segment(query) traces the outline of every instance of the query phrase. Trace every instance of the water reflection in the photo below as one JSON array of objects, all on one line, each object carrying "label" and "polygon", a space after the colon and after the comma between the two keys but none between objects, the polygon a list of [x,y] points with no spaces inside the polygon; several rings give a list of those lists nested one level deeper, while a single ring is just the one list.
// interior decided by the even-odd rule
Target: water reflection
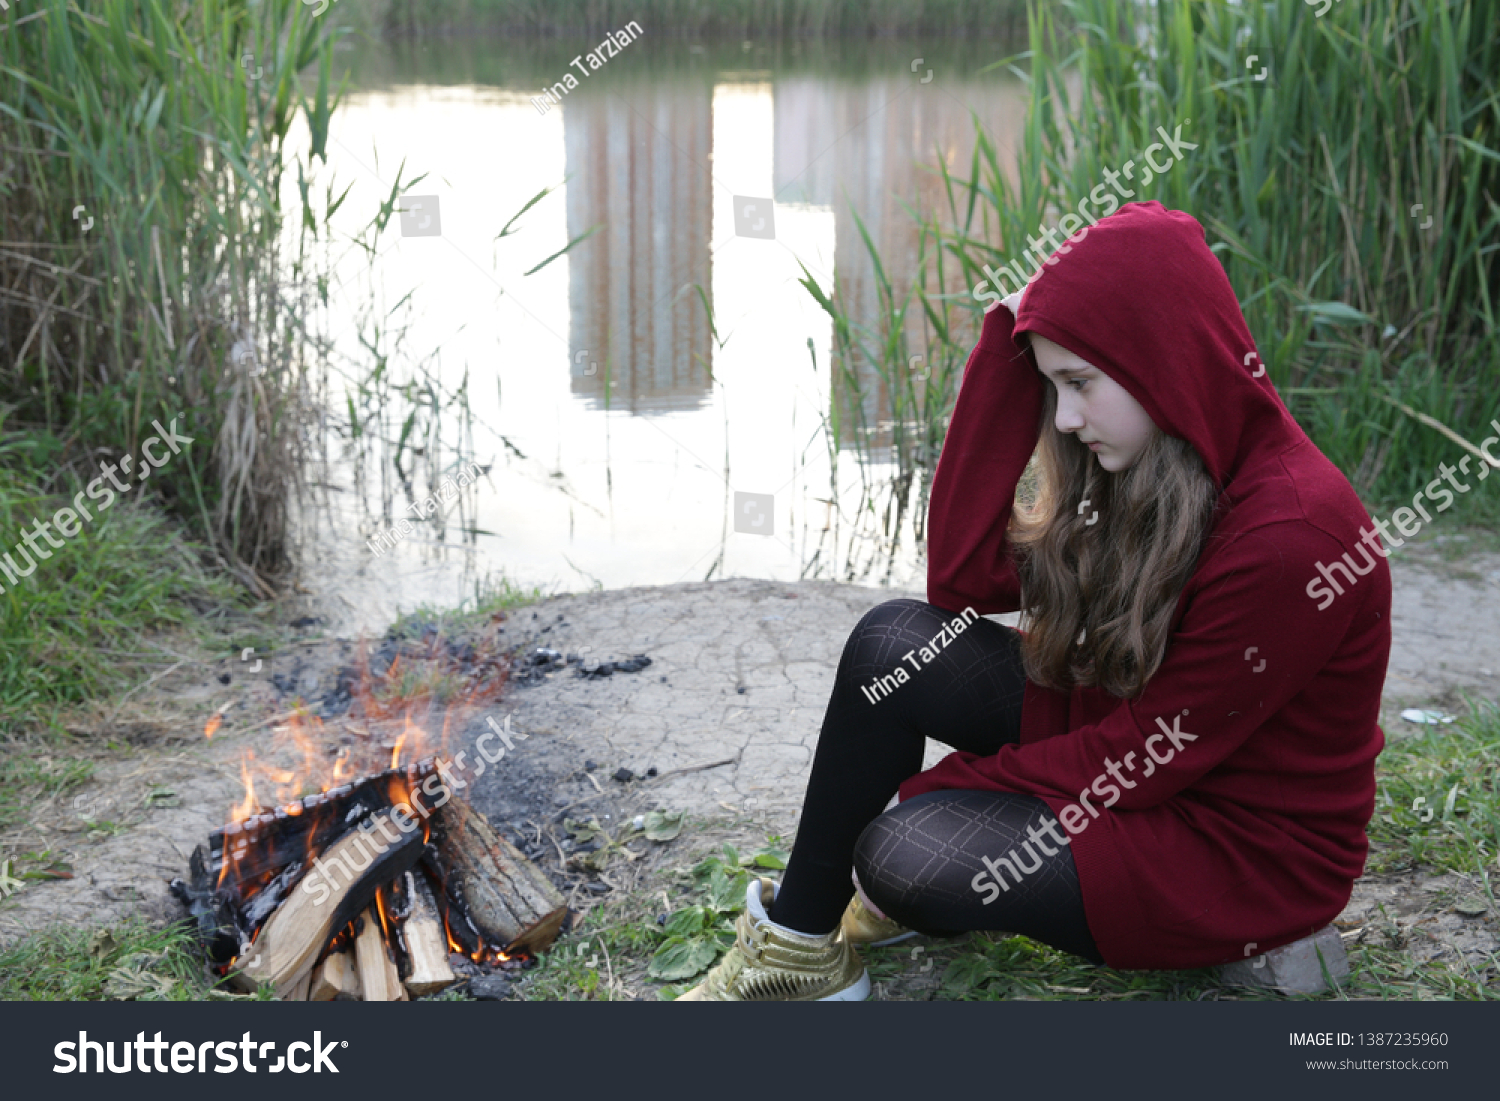
[{"label": "water reflection", "polygon": [[[1021,89],[1011,77],[977,71],[1008,51],[1000,44],[922,46],[931,82],[910,71],[911,46],[788,44],[767,50],[647,48],[643,39],[541,117],[528,100],[578,52],[547,43],[381,49],[355,55],[354,92],[335,121],[331,158],[341,180],[355,183],[345,216],[358,224],[389,192],[395,162],[431,177],[416,189],[442,199],[443,239],[395,239],[372,268],[384,300],[414,302],[403,342],[412,361],[432,350],[433,388],[454,394],[467,378],[476,458],[492,467],[461,549],[432,530],[371,561],[355,531],[388,506],[365,496],[363,480],[335,461],[322,478],[353,491],[331,499],[310,569],[336,630],[381,626],[400,604],[451,603],[487,570],[562,588],[659,584],[721,576],[822,577],[922,588],[924,567],[910,531],[884,531],[875,510],[861,507],[865,486],[890,475],[881,463],[838,462],[825,427],[833,404],[848,425],[850,396],[830,378],[831,324],[798,283],[802,263],[869,325],[880,315],[877,271],[854,218],[863,221],[899,301],[915,276],[917,231],[907,208],[934,209],[942,198],[938,159],[960,176],[968,170],[976,115],[1003,152],[1022,115]],[[775,197],[775,240],[736,234],[733,196]],[[771,537],[736,531],[732,509],[736,491],[772,495]],[[889,396],[868,364],[860,368],[866,421],[889,419]],[[523,234],[495,240],[507,217],[540,187],[567,183],[523,217]],[[589,239],[534,276],[527,269],[595,226]],[[352,275],[334,312],[356,315]],[[363,353],[353,337],[343,342],[350,363]]]},{"label": "water reflection", "polygon": [[[877,264],[860,232],[860,223],[870,238],[896,302],[904,301],[912,286],[918,263],[918,227],[910,211],[944,211],[947,197],[937,166],[941,162],[957,179],[967,175],[976,142],[972,112],[982,120],[989,134],[1003,142],[1023,124],[1024,102],[1013,86],[953,78],[950,71],[941,83],[917,77],[868,76],[858,81],[793,76],[775,84],[775,180],[777,201],[806,203],[831,210],[834,218],[834,282],[839,297],[855,317],[871,322],[882,315]],[[887,424],[891,415],[889,389],[871,365],[856,363],[865,424]],[[931,359],[919,341],[910,347],[910,354]],[[876,453],[889,442],[887,434],[875,436]],[[838,399],[848,404],[852,396],[840,384]],[[853,423],[852,410],[845,405],[843,423]],[[854,439],[840,439],[842,449],[854,448]],[[1014,179],[1014,160],[1004,160]]]},{"label": "water reflection", "polygon": [[708,402],[713,367],[709,320],[691,286],[711,286],[712,181],[709,170],[713,145],[712,97],[709,89],[638,84],[625,96],[585,96],[568,102],[564,111],[568,239],[602,227],[573,251],[569,265],[569,370],[573,392],[591,408],[603,408],[607,385],[609,406],[633,412],[698,409]]}]

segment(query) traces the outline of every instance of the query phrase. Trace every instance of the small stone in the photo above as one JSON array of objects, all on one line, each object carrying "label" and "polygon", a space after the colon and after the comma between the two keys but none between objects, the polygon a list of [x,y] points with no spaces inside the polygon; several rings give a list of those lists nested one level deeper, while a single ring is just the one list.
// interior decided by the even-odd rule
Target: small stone
[{"label": "small stone", "polygon": [[610,888],[602,882],[595,881],[586,884],[585,889],[591,893],[601,895],[608,892]]},{"label": "small stone", "polygon": [[660,683],[667,683],[667,677],[663,674],[660,678]]},{"label": "small stone", "polygon": [[598,766],[596,762],[591,759],[586,759],[584,766],[585,772],[591,772],[596,770]]},{"label": "small stone", "polygon": [[226,685],[230,684],[232,679],[232,674],[226,671],[225,673],[219,674],[217,678],[220,683]]},{"label": "small stone", "polygon": [[653,766],[648,768],[646,775],[649,778],[655,778],[658,774],[657,767]]},{"label": "small stone", "polygon": [[[1307,937],[1264,953],[1218,966],[1217,971],[1220,981],[1228,985],[1269,988],[1288,994],[1319,993],[1328,987],[1322,974],[1325,964],[1334,985],[1341,986],[1348,980],[1350,970],[1346,952],[1339,931],[1330,925]],[[1256,946],[1249,944],[1247,950]]]},{"label": "small stone", "polygon": [[618,782],[625,783],[634,779],[634,774],[632,770],[623,767],[616,770],[613,775],[613,779]]},{"label": "small stone", "polygon": [[742,695],[746,693],[746,688],[742,686],[737,688],[737,694]]},{"label": "small stone", "polygon": [[487,975],[470,979],[468,985],[468,994],[477,1000],[504,1000],[510,994],[510,981],[500,975]]}]

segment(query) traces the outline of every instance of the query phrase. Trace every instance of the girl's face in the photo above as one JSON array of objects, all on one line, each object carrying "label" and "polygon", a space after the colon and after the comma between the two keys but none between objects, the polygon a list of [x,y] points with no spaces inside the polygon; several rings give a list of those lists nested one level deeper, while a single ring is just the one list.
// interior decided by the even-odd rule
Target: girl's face
[{"label": "girl's face", "polygon": [[1150,440],[1155,426],[1148,413],[1126,390],[1100,370],[1061,346],[1036,334],[1029,334],[1030,344],[1041,372],[1057,388],[1056,429],[1062,433],[1074,433],[1095,452],[1103,469],[1114,474],[1129,469],[1137,460]]}]

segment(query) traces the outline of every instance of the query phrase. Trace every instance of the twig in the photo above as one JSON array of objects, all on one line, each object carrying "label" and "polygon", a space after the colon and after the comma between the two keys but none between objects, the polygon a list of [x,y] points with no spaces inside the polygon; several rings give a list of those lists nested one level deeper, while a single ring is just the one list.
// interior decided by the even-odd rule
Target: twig
[{"label": "twig", "polygon": [[560,815],[565,811],[586,802],[594,800],[607,793],[601,791],[593,795],[589,795],[566,805],[558,810],[555,814]]},{"label": "twig", "polygon": [[120,710],[131,695],[181,666],[185,661],[178,662],[160,671],[127,692],[120,698],[105,725],[112,728],[117,718]]},{"label": "twig", "polygon": [[706,770],[726,765],[737,764],[740,756],[736,756],[716,761],[674,769],[659,774],[647,782],[653,784],[674,776]]},{"label": "twig", "polygon": [[599,935],[597,942],[605,957],[607,973],[606,989],[613,991],[615,983],[611,958],[603,937]]},{"label": "twig", "polygon": [[[643,781],[638,785],[637,790],[649,785],[654,786],[661,781],[674,776],[701,771],[730,764],[736,764],[740,758],[737,756],[726,759],[689,766],[660,773],[655,777]],[[555,813],[560,815],[567,810],[610,793],[601,790],[595,794],[586,796],[562,807]],[[596,780],[595,786],[600,787]],[[585,773],[592,779],[592,775]]]},{"label": "twig", "polygon": [[228,733],[241,734],[248,733],[304,713],[305,709],[300,708],[274,716],[248,727],[231,731]]},{"label": "twig", "polygon": [[[163,329],[168,349],[175,351],[175,343],[173,339],[170,301],[167,291],[159,239],[160,237],[159,226],[153,224],[151,228],[152,232],[152,245],[159,277],[162,299],[162,313],[165,319]],[[149,310],[152,304],[147,303]],[[159,325],[162,319],[158,318]]]},{"label": "twig", "polygon": [[1496,469],[1500,469],[1500,460],[1493,459],[1480,448],[1471,443],[1443,424],[1425,413],[1419,412],[1387,395],[1379,395],[1382,399],[1422,423],[1438,431],[1476,456],[1488,465]]},{"label": "twig", "polygon": [[548,830],[546,835],[552,842],[557,850],[559,857],[561,871],[567,872],[567,858],[555,836]]}]

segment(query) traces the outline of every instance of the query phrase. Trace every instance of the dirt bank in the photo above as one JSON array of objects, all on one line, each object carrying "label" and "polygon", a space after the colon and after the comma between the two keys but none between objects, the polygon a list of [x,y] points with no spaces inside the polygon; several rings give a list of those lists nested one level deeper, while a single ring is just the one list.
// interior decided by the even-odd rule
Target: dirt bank
[{"label": "dirt bank", "polygon": [[[511,686],[496,706],[459,715],[452,724],[450,750],[469,748],[493,717],[529,735],[506,760],[475,781],[472,799],[502,830],[566,883],[576,902],[613,889],[610,880],[562,875],[562,817],[598,815],[607,825],[656,806],[738,823],[747,836],[791,835],[834,668],[848,632],[864,610],[902,593],[823,582],[725,581],[558,596],[514,614],[504,627],[506,644],[580,652],[588,662],[648,654],[652,663],[638,672],[579,678],[574,666],[544,676],[532,687]],[[313,638],[281,652],[257,673],[240,661],[193,665],[149,688],[159,720],[132,733],[135,744],[99,753],[95,781],[37,806],[30,820],[0,836],[0,853],[43,852],[72,867],[73,879],[33,881],[0,905],[0,942],[50,923],[94,924],[141,912],[156,919],[177,915],[165,885],[241,794],[239,758],[246,746],[261,752],[291,690],[313,701],[337,698],[339,672],[358,656],[355,642]],[[1460,689],[1495,699],[1500,687],[1500,555],[1474,555],[1453,566],[1427,551],[1395,560],[1394,647],[1385,690],[1384,726],[1393,737],[1413,728],[1398,717],[1404,706],[1460,706]],[[1435,952],[1495,952],[1493,923],[1459,925],[1437,913],[1436,898],[1469,889],[1438,876],[1361,881],[1346,917],[1356,924],[1385,904],[1391,921]],[[201,734],[206,717],[228,702],[225,724],[211,742]],[[631,770],[632,780],[613,779],[619,769]],[[929,762],[947,751],[932,743]]]}]

